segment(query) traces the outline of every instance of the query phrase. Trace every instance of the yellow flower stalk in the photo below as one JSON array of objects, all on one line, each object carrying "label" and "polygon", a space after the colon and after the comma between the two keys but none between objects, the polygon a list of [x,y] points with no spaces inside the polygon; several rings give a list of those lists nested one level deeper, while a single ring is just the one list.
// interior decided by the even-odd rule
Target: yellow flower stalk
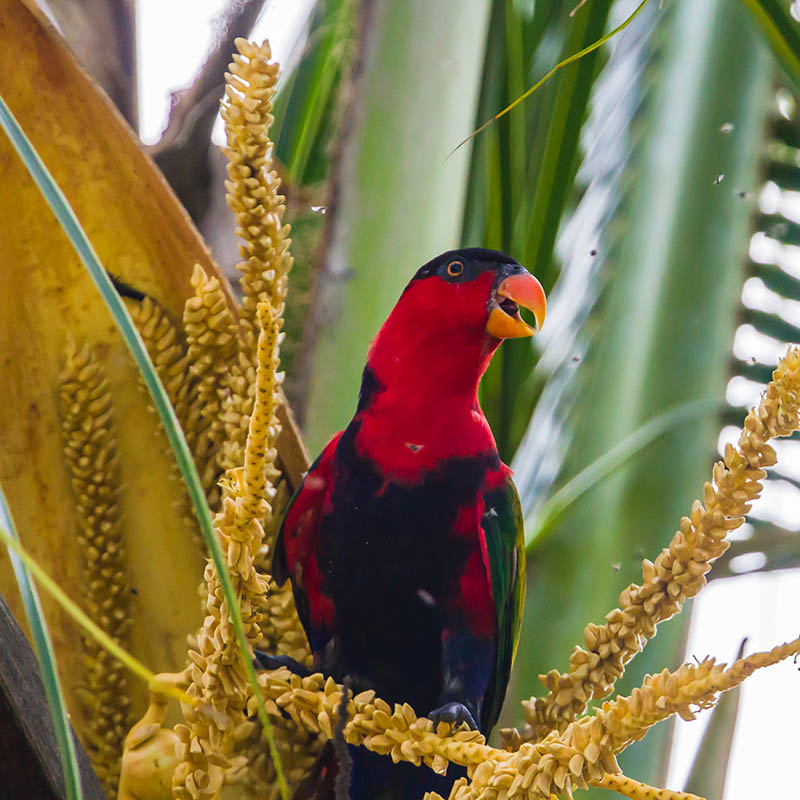
[{"label": "yellow flower stalk", "polygon": [[[275,322],[282,326],[289,271],[294,263],[290,251],[290,227],[282,222],[285,209],[284,198],[279,194],[280,180],[272,165],[272,144],[267,133],[272,122],[272,102],[280,66],[269,62],[271,55],[268,41],[259,46],[240,38],[235,41],[238,50],[226,76],[226,94],[222,109],[227,141],[224,151],[228,161],[227,201],[237,220],[237,233],[243,240],[239,247],[241,262],[237,265],[243,296],[239,319],[244,335],[239,361],[229,372],[229,397],[223,413],[226,426],[226,439],[223,463],[229,468],[237,463],[237,443],[252,406],[252,367],[248,356],[259,302],[269,302]],[[290,585],[280,587],[270,581],[270,590],[266,598],[263,649],[271,653],[289,655],[301,662],[309,662],[310,654],[305,635],[296,613]],[[284,508],[291,494],[285,485],[277,484],[280,511]],[[270,547],[260,553],[259,565],[265,574],[269,572]],[[279,519],[274,519],[266,544],[271,545]]]},{"label": "yellow flower stalk", "polygon": [[[187,378],[194,353],[190,353],[183,335],[167,316],[162,308],[146,295],[141,302],[128,300],[127,305],[178,418],[191,451],[210,505],[218,496],[215,456],[218,444],[209,437],[210,424],[202,413],[204,407],[200,395],[201,382]],[[182,496],[183,522],[191,532],[199,548],[204,552],[204,547],[188,495],[184,490]],[[178,467],[174,463],[171,476],[180,487],[184,488]],[[172,455],[165,438],[163,444],[165,454]],[[156,412],[148,398],[148,407],[156,419]],[[196,264],[195,272],[201,268]]]},{"label": "yellow flower stalk", "polygon": [[676,614],[686,599],[695,596],[706,583],[705,576],[714,560],[728,549],[727,534],[741,525],[752,501],[760,495],[766,467],[776,464],[775,452],[766,442],[770,437],[790,435],[799,426],[797,421],[800,350],[792,348],[778,366],[759,406],[747,415],[737,449],[728,444],[723,460],[713,467],[713,484],[705,483],[703,503],[695,501],[690,516],[682,518],[680,529],[654,562],[643,561],[643,584],[632,584],[620,594],[620,606],[607,614],[605,625],[588,624],[584,632],[586,648],[576,647],[571,655],[569,673],[553,671],[539,677],[548,689],[546,696],[523,702],[527,729],[520,736],[513,731],[504,731],[508,747],[517,748],[521,741],[541,740],[551,729],[561,730],[586,708],[588,700],[607,696],[626,665],[655,633],[657,624]]},{"label": "yellow flower stalk", "polygon": [[[227,201],[237,220],[237,233],[242,240],[239,250],[242,261],[237,265],[243,295],[239,318],[241,337],[239,359],[228,372],[227,394],[223,410],[225,438],[219,464],[229,470],[241,462],[242,435],[253,405],[253,373],[252,353],[257,309],[264,303],[268,303],[277,331],[282,325],[288,277],[293,261],[289,251],[289,226],[283,224],[284,200],[279,193],[280,181],[272,166],[272,144],[267,133],[273,120],[271,110],[279,67],[271,62],[268,42],[258,46],[243,39],[236,40],[238,50],[226,76],[226,94],[222,109],[227,141],[224,151],[228,161]],[[297,615],[290,585],[279,587],[270,579],[268,591],[254,601],[262,610],[262,640],[257,644],[264,652],[290,656],[300,662],[310,663],[311,656],[305,635]],[[290,783],[297,783],[313,762],[318,746],[314,738],[291,723],[279,721],[275,728],[275,737]],[[259,552],[255,554],[255,564],[265,578],[269,579],[271,548],[279,518],[277,513],[274,518],[261,518],[270,531]],[[277,509],[282,513],[291,493],[275,468],[270,478],[276,494]],[[257,739],[248,749],[251,760],[263,761],[264,743]],[[254,770],[266,780],[270,780],[269,765]]]},{"label": "yellow flower stalk", "polygon": [[634,689],[631,696],[604,703],[596,713],[607,733],[609,745],[614,753],[620,752],[634,741],[642,738],[651,726],[673,714],[679,714],[683,719],[694,720],[696,710],[710,707],[716,702],[718,694],[736,687],[757,669],[773,665],[800,652],[800,638],[769,650],[739,659],[727,669],[725,664],[717,664],[713,658],[707,658],[697,664],[685,664],[673,672],[666,670],[645,679],[641,688]]},{"label": "yellow flower stalk", "polygon": [[188,345],[187,357],[191,374],[196,380],[192,409],[197,420],[193,426],[183,426],[183,420],[179,415],[185,432],[196,431],[192,443],[192,450],[211,507],[216,508],[219,501],[217,482],[220,471],[216,458],[221,443],[223,426],[221,415],[227,373],[238,352],[237,332],[234,320],[219,280],[214,276],[209,276],[200,264],[195,264],[191,279],[194,295],[186,300],[183,315],[183,323]]},{"label": "yellow flower stalk", "polygon": [[240,54],[235,54],[226,77],[226,92],[221,114],[226,126],[227,145],[223,150],[228,160],[227,201],[237,220],[237,233],[243,241],[239,248],[242,261],[236,268],[242,273],[241,282],[242,291],[241,322],[255,340],[257,306],[268,298],[277,319],[283,316],[288,274],[293,262],[289,249],[289,225],[283,225],[284,199],[279,193],[280,181],[272,167],[272,144],[267,133],[272,123],[272,101],[279,72],[279,64],[270,62],[271,54],[268,41],[258,46],[239,37],[235,42]]},{"label": "yellow flower stalk", "polygon": [[199,263],[194,265],[191,281],[194,293],[185,303],[183,315],[183,323],[188,345],[188,359],[191,373],[197,380],[198,403],[204,416],[213,420],[214,427],[218,428],[216,421],[220,408],[220,398],[226,372],[238,349],[237,333],[233,316],[229,308],[219,280],[214,276],[209,276]]},{"label": "yellow flower stalk", "polygon": [[[256,391],[256,408],[251,419],[245,455],[245,471],[257,472],[259,466],[253,459],[262,458],[267,445],[262,486],[242,490],[242,514],[267,521],[271,535],[268,542],[262,528],[261,548],[251,550],[254,570],[260,569],[265,581],[278,517],[275,506],[264,508],[258,498],[268,496],[271,501],[279,500],[276,488],[282,474],[274,467],[277,456],[274,443],[280,428],[275,413],[279,401],[278,386],[282,377],[277,371],[277,348],[279,321],[272,319],[272,307],[266,299],[259,306],[258,313],[262,331],[259,341],[258,372]],[[310,651],[295,609],[290,586],[279,587],[270,579],[268,589],[260,594],[253,595],[251,599],[255,608],[261,611],[262,628],[257,646],[269,653],[289,655],[299,661],[310,662]],[[297,785],[313,764],[321,743],[303,727],[280,718],[273,728],[276,745],[290,785]],[[243,747],[249,767],[243,777],[252,792],[278,798],[278,789],[273,766],[267,758],[267,749],[260,727],[252,725],[247,745]],[[258,412],[265,398],[259,394],[271,391],[271,414],[268,435],[264,437],[262,427],[268,418],[259,419]],[[263,332],[267,324],[272,332],[272,362],[267,364]],[[283,481],[284,490],[279,508],[282,512],[288,499]],[[265,377],[271,366],[269,383]]]},{"label": "yellow flower stalk", "polygon": [[[83,581],[86,611],[97,624],[121,646],[129,648],[128,635],[131,623],[131,595],[126,573],[125,550],[120,523],[119,495],[121,490],[112,401],[104,368],[86,345],[79,350],[71,343],[66,352],[66,365],[61,377],[60,396],[65,458],[68,466],[79,524],[78,539],[83,555]],[[84,709],[78,723],[95,769],[110,797],[116,794],[123,740],[130,722],[131,703],[127,670],[90,636],[82,636],[86,684],[77,691]]]},{"label": "yellow flower stalk", "polygon": [[[308,661],[310,655],[288,586],[280,589],[268,580],[272,544],[280,514],[291,496],[292,487],[277,468],[278,406],[284,402],[279,388],[283,375],[277,371],[287,274],[292,262],[289,252],[288,226],[282,225],[283,205],[276,173],[270,170],[271,146],[267,133],[278,66],[269,63],[269,47],[237,41],[240,52],[232,63],[223,111],[227,130],[229,167],[228,200],[237,216],[244,301],[238,320],[232,316],[220,283],[197,266],[191,279],[195,294],[185,304],[183,323],[188,346],[185,370],[194,377],[190,411],[208,425],[187,426],[202,431],[201,451],[195,441],[192,449],[207,483],[220,474],[224,498],[215,522],[238,594],[250,646]],[[275,774],[258,726],[244,718],[243,709],[249,693],[244,670],[233,645],[232,631],[215,570],[209,564],[204,577],[205,624],[191,641],[186,676],[189,694],[202,700],[200,708],[184,708],[186,724],[177,725],[179,764],[171,778],[175,797],[212,797],[235,780],[256,794],[276,794]],[[291,782],[297,783],[311,764],[316,750],[315,737],[288,719],[274,722],[276,744]],[[280,408],[281,418],[289,429],[289,471],[293,482],[308,463],[304,453],[294,445],[295,430],[287,409]],[[126,751],[125,764],[136,763],[136,751],[166,740],[156,728]],[[256,323],[263,324],[256,344]],[[163,773],[152,781],[163,783]],[[151,715],[157,713],[151,697]]]},{"label": "yellow flower stalk", "polygon": [[[190,649],[189,685],[186,693],[203,702],[201,707],[182,707],[187,724],[178,724],[175,729],[181,743],[178,748],[180,762],[173,775],[173,791],[176,798],[215,797],[222,787],[226,772],[245,766],[241,757],[233,756],[234,746],[252,731],[246,716],[249,686],[215,568],[210,562],[206,567],[206,615],[203,627],[197,633],[195,647]],[[258,342],[255,402],[248,432],[244,466],[231,473],[229,491],[214,522],[240,606],[246,637],[253,649],[261,642],[259,599],[267,592],[266,580],[255,568],[254,560],[263,540],[263,529],[260,520],[269,515],[274,490],[272,482],[278,474],[274,464],[277,454],[274,443],[277,432],[276,403],[279,323],[273,319],[269,303],[259,305],[259,320],[263,326]]]},{"label": "yellow flower stalk", "polygon": [[703,800],[693,793],[673,791],[668,789],[659,789],[640,782],[621,774],[606,774],[602,780],[596,784],[597,787],[611,790],[632,800]]},{"label": "yellow flower stalk", "polygon": [[[347,741],[400,761],[426,765],[443,774],[450,762],[467,767],[470,781],[455,784],[449,800],[504,800],[508,798],[544,799],[593,786],[612,789],[632,798],[673,798],[677,800],[694,800],[692,794],[655,789],[621,775],[615,756],[657,723],[675,714],[691,720],[694,708],[706,708],[714,704],[719,694],[737,686],[754,671],[800,653],[800,638],[771,650],[740,659],[728,668],[710,659],[650,677],[628,697],[605,703],[597,713],[570,723],[563,732],[553,731],[542,741],[524,744],[514,753],[489,747],[480,732],[464,730],[452,731],[441,722],[437,730],[427,718],[418,718],[408,704],[391,707],[370,691],[363,692],[348,702],[348,720],[344,732]],[[343,688],[319,673],[302,678],[281,669],[259,678],[271,714],[286,712],[299,724],[330,737],[338,719],[338,709]]]},{"label": "yellow flower stalk", "polygon": [[141,302],[128,301],[127,306],[140,334],[179,419],[189,421],[192,403],[191,384],[186,378],[189,362],[186,345],[180,340],[179,332],[166,315],[163,309],[149,297],[145,296]]},{"label": "yellow flower stalk", "polygon": [[271,168],[272,146],[268,133],[272,120],[272,100],[279,71],[278,63],[270,63],[271,52],[267,41],[259,46],[240,38],[235,41],[238,50],[226,76],[226,91],[221,113],[225,123],[227,144],[223,151],[228,159],[227,201],[237,219],[237,234],[242,240],[239,250],[242,261],[237,265],[243,296],[240,314],[241,342],[238,362],[231,365],[228,380],[228,392],[224,405],[225,439],[219,465],[228,470],[240,465],[249,416],[252,410],[254,373],[253,353],[256,333],[256,308],[261,301],[269,301],[275,321],[282,320],[289,272],[293,262],[289,249],[289,225],[283,225],[284,199],[279,193],[280,182],[276,172]]},{"label": "yellow flower stalk", "polygon": [[800,638],[788,644],[737,661],[728,669],[709,659],[698,665],[685,665],[672,674],[666,670],[645,680],[644,684],[629,697],[605,703],[596,715],[584,717],[569,724],[561,734],[554,730],[541,742],[524,744],[506,760],[480,767],[472,776],[472,798],[489,798],[502,796],[495,789],[508,785],[507,797],[548,797],[550,793],[569,792],[574,788],[603,785],[607,780],[605,775],[619,773],[614,756],[636,739],[641,738],[649,727],[677,712],[686,718],[693,718],[692,706],[703,708],[713,705],[719,693],[735,687],[756,669],[771,665],[800,651]]}]

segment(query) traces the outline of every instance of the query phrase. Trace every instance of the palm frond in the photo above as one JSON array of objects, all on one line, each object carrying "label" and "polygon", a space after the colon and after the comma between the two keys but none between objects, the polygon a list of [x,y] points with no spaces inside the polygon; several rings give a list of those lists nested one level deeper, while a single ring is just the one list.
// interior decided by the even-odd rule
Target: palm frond
[{"label": "palm frond", "polygon": [[[568,383],[585,402],[575,403],[556,444],[567,451],[561,478],[567,481],[653,416],[676,404],[707,399],[722,404],[753,207],[737,194],[756,186],[771,67],[768,51],[732,9],[689,0],[668,7],[652,31],[645,56],[619,72],[635,112],[624,135],[632,153],[606,186],[599,182],[587,189],[579,209],[600,203],[609,225],[585,225],[592,240],[583,239],[573,267],[580,276],[590,272],[590,247],[603,263],[594,286],[599,301],[584,330],[582,346],[573,337],[572,352],[562,347],[561,370],[577,370],[570,358],[580,358],[579,379]],[[645,449],[647,458],[633,459],[576,503],[533,558],[526,615],[529,621],[519,652],[515,692],[524,697],[534,692],[532,677],[566,660],[586,621],[600,619],[637,572],[642,556],[667,542],[676,518],[692,503],[717,439],[718,421],[707,415],[674,429]],[[681,623],[660,626],[658,639],[626,670],[626,684],[677,660]],[[657,782],[666,746],[664,730],[631,750],[639,777]],[[548,432],[536,431],[534,425],[554,423],[537,414],[515,463],[547,460],[548,455],[534,449]],[[523,497],[531,504],[536,470],[525,475],[518,471]],[[616,141],[594,151],[597,159],[613,153],[619,134],[609,131]],[[584,282],[570,288],[570,296],[586,291]],[[619,97],[620,89],[609,81],[606,90]],[[568,401],[563,393],[551,408]],[[595,220],[604,215],[595,207],[591,212]],[[721,130],[732,124],[735,136]]]}]

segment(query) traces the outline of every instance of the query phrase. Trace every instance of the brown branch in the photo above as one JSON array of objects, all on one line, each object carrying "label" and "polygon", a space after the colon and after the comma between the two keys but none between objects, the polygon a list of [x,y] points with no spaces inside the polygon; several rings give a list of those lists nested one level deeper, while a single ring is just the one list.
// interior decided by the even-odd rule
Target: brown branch
[{"label": "brown branch", "polygon": [[232,54],[235,50],[235,38],[248,36],[264,5],[263,0],[231,0],[221,15],[222,31],[193,82],[188,88],[173,93],[169,120],[159,142],[150,149],[150,153],[195,222],[199,222],[207,211],[210,199],[211,171],[209,156],[210,137],[224,91],[226,70]]}]

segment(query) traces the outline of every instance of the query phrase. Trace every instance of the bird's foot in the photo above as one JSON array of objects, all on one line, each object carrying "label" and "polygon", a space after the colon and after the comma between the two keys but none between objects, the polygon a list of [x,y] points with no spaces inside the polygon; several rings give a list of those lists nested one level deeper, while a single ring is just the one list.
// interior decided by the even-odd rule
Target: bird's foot
[{"label": "bird's foot", "polygon": [[454,730],[465,723],[470,730],[478,730],[478,726],[472,713],[464,704],[457,702],[450,702],[435,709],[427,715],[434,723],[435,728],[440,723],[446,723],[452,725]]},{"label": "bird's foot", "polygon": [[303,678],[307,677],[313,673],[304,665],[289,656],[281,655],[270,655],[256,649],[254,653],[253,665],[256,669],[263,670],[274,670],[282,668],[286,668],[291,672]]}]

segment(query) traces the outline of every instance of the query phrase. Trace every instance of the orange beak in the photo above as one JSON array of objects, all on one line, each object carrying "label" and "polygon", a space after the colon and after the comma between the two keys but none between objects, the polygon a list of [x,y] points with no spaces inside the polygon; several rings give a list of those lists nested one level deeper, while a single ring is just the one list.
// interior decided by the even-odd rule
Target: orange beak
[{"label": "orange beak", "polygon": [[[538,280],[526,271],[520,271],[503,279],[495,290],[494,305],[490,312],[486,328],[488,334],[498,339],[527,337],[532,336],[543,326],[546,313],[546,298],[543,288]],[[536,330],[527,324],[519,315],[519,305],[531,311],[536,321]]]}]

